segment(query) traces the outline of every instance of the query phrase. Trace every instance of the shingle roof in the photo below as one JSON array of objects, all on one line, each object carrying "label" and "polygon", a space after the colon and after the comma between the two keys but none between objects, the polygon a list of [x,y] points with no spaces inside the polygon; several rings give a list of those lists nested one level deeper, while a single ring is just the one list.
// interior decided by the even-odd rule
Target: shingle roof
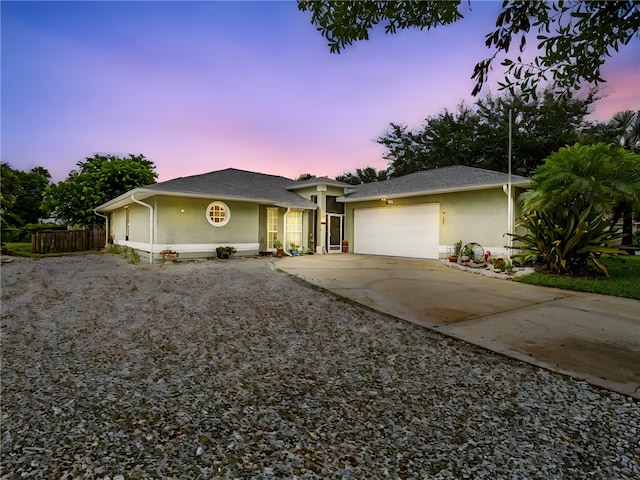
[{"label": "shingle roof", "polygon": [[[400,197],[479,189],[502,186],[508,182],[508,175],[504,173],[457,165],[418,172],[389,180],[354,186],[324,177],[298,182],[285,177],[247,171],[232,168],[186,177],[181,177],[167,181],[134,189],[96,208],[95,211],[109,211],[132,202],[131,197],[133,193],[139,201],[154,195],[186,196],[227,200],[247,201],[291,208],[316,209],[317,205],[291,191],[300,188],[321,183],[345,187],[347,192],[341,199],[347,202],[393,197]],[[512,175],[511,180],[513,185],[528,186],[531,180],[526,177]]]},{"label": "shingle roof", "polygon": [[134,194],[139,199],[147,198],[153,195],[168,195],[213,198],[224,200],[248,201],[270,205],[293,208],[315,209],[318,205],[286,189],[295,181],[284,177],[228,168],[228,169],[174,179],[159,183],[137,188],[100,206],[95,210],[111,209]]},{"label": "shingle roof", "polygon": [[352,185],[333,179],[326,177],[314,177],[309,179],[301,181],[296,181],[291,184],[288,188],[290,190],[294,190],[310,186],[319,185],[328,185],[346,188],[352,187]]},{"label": "shingle roof", "polygon": [[[398,197],[481,189],[491,187],[495,187],[507,184],[508,180],[508,175],[504,173],[466,166],[456,165],[422,171],[384,181],[369,183],[356,186],[343,197],[346,202],[385,198],[390,197]],[[527,186],[531,181],[527,177],[512,175],[511,180],[513,185]]]}]

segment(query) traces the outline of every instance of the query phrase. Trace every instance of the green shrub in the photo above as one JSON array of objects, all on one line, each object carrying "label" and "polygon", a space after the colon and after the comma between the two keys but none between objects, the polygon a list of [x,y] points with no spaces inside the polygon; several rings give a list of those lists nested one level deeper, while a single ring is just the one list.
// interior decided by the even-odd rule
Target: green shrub
[{"label": "green shrub", "polygon": [[107,249],[107,253],[112,254],[121,254],[122,252],[122,248],[117,244],[110,244],[108,248]]},{"label": "green shrub", "polygon": [[107,253],[120,255],[130,263],[133,264],[138,264],[141,259],[139,253],[134,249],[130,248],[126,246],[121,246],[116,244],[112,244],[107,248]]},{"label": "green shrub", "polygon": [[139,254],[137,250],[128,248],[128,259],[129,263],[135,264],[139,263],[141,259]]},{"label": "green shrub", "polygon": [[453,256],[457,257],[461,257],[463,253],[463,244],[462,240],[459,240],[453,244]]},{"label": "green shrub", "polygon": [[11,226],[3,226],[1,229],[1,241],[0,239],[1,244],[10,243],[17,241],[20,236],[22,232],[19,228]]},{"label": "green shrub", "polygon": [[31,235],[35,234],[40,230],[67,230],[67,226],[53,223],[29,223],[21,227],[21,232],[17,240],[28,242],[32,241],[31,240]]},{"label": "green shrub", "polygon": [[625,251],[620,249],[616,244],[622,236],[622,230],[614,229],[596,208],[581,201],[577,201],[569,207],[559,206],[543,211],[539,211],[524,215],[519,225],[528,229],[526,234],[510,234],[517,244],[509,247],[520,251],[513,257],[520,259],[525,263],[534,265],[538,271],[568,275],[586,275],[591,267],[595,266],[608,277],[609,275],[607,268],[599,259],[602,254],[625,255]]}]

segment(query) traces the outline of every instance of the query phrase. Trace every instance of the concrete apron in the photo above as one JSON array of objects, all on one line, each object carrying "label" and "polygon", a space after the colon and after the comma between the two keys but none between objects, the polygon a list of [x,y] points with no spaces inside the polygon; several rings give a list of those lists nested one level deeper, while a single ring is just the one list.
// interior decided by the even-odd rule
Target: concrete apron
[{"label": "concrete apron", "polygon": [[594,385],[640,399],[640,301],[529,285],[461,271],[430,260],[347,254],[336,254],[281,258],[276,265],[281,270],[334,293],[374,309],[519,360],[587,381]]}]

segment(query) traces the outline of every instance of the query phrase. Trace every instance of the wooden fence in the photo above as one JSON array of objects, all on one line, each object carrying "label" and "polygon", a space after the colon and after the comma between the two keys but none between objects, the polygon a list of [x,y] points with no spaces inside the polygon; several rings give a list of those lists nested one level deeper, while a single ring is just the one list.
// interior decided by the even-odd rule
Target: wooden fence
[{"label": "wooden fence", "polygon": [[98,250],[104,248],[106,241],[106,232],[103,228],[96,230],[41,230],[31,236],[32,253],[43,254],[72,252],[94,250]]}]

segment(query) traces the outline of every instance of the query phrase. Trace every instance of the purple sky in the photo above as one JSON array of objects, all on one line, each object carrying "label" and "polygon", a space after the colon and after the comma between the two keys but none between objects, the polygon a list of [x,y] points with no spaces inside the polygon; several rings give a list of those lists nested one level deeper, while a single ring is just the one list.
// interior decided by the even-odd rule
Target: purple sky
[{"label": "purple sky", "polygon": [[[325,41],[310,23],[310,13],[298,12],[296,2],[1,2],[1,115],[1,159],[20,171],[44,165],[56,181],[64,180],[78,162],[97,153],[122,155],[141,153],[155,163],[159,181],[231,167],[281,175],[293,178],[304,172],[332,177],[362,167],[386,168],[382,147],[374,143],[392,121],[418,127],[427,116],[438,114],[443,108],[454,109],[463,100],[472,103],[470,75],[476,62],[490,55],[484,44],[484,35],[491,31],[502,2],[472,2],[472,13],[463,5],[464,21],[429,31],[408,31],[393,35],[376,34],[370,41],[357,43],[339,55],[330,54]],[[640,41],[635,39],[603,67],[606,98],[597,102],[594,119],[607,122],[616,111],[640,108]],[[497,63],[492,75],[492,94],[503,70]]]}]

